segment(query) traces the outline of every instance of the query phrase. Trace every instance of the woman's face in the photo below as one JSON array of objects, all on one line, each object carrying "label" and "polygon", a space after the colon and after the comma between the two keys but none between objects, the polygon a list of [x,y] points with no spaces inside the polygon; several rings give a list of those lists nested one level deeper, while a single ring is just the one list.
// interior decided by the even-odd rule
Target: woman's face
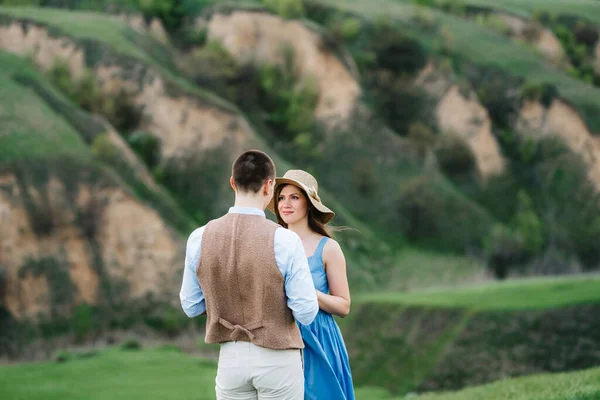
[{"label": "woman's face", "polygon": [[308,207],[307,200],[300,189],[292,185],[286,185],[280,192],[278,199],[278,211],[282,219],[286,224],[291,225],[307,217]]}]

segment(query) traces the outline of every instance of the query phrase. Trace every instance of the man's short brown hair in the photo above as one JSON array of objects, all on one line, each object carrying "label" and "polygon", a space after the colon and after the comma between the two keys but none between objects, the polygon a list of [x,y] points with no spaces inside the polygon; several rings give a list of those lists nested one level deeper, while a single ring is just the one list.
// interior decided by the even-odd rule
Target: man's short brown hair
[{"label": "man's short brown hair", "polygon": [[275,165],[271,158],[264,152],[257,150],[248,150],[238,156],[234,162],[232,168],[232,175],[236,186],[239,191],[257,193],[268,179],[275,179]]}]

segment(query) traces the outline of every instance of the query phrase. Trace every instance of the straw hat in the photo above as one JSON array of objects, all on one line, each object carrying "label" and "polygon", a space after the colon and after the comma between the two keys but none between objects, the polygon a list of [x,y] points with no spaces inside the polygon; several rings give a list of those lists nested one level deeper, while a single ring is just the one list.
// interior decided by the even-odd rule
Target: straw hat
[{"label": "straw hat", "polygon": [[[276,178],[275,187],[275,193],[277,193],[277,188],[282,185],[290,184],[304,190],[314,209],[318,211],[315,216],[321,223],[325,224],[332,220],[335,216],[335,213],[323,204],[318,194],[318,184],[315,178],[310,174],[302,170],[288,170],[282,178]],[[275,207],[275,195],[268,206],[268,209],[277,215]]]}]

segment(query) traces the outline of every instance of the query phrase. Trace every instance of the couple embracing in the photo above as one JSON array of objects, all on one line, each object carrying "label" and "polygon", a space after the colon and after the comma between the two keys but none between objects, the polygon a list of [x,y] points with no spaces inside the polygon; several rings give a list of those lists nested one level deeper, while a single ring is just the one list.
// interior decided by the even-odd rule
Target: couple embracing
[{"label": "couple embracing", "polygon": [[[313,176],[302,170],[290,170],[281,178],[276,178],[275,166],[269,155],[257,150],[250,150],[239,155],[233,164],[230,183],[235,193],[235,203],[223,217],[211,221],[191,234],[188,240],[180,299],[183,310],[190,317],[207,314],[205,343],[221,343],[215,389],[217,400],[253,399],[304,400],[355,400],[348,356],[342,336],[333,316],[346,316],[351,308],[344,255],[338,243],[331,238],[326,225],[335,215],[319,198],[318,185]],[[276,215],[278,223],[267,220],[265,212],[266,207]]]}]

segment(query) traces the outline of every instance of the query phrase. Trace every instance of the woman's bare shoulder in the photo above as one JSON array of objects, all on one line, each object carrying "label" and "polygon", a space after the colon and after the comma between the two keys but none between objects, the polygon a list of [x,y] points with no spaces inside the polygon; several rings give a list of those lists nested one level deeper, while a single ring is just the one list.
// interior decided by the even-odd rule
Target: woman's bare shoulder
[{"label": "woman's bare shoulder", "polygon": [[326,242],[324,246],[323,251],[324,256],[331,256],[335,257],[340,255],[343,256],[343,252],[341,248],[341,247],[337,241],[331,238],[329,238]]}]

